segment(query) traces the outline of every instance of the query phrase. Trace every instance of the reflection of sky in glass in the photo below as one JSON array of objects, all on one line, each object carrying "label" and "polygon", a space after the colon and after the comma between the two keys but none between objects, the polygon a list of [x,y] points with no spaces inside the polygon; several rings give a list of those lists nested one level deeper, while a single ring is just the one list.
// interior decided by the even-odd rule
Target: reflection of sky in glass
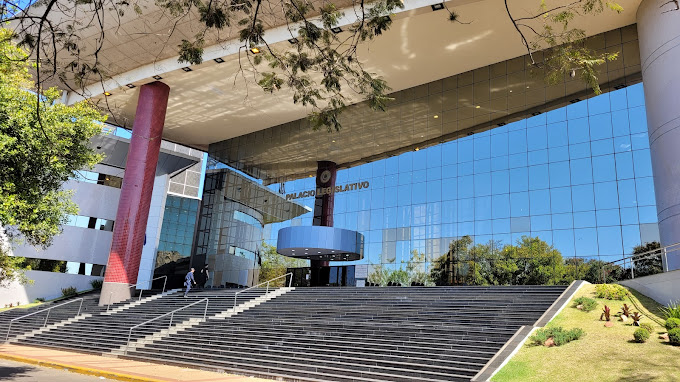
[{"label": "reflection of sky in glass", "polygon": [[170,252],[175,251],[183,256],[187,257],[191,255],[191,249],[198,208],[200,200],[168,195],[166,201],[160,239],[158,247],[158,251],[166,251]]},{"label": "reflection of sky in glass", "polygon": [[[365,259],[358,263],[399,263],[408,261],[413,250],[426,253],[427,261],[444,253],[453,238],[470,234],[478,244],[494,240],[508,245],[524,235],[536,236],[553,245],[565,256],[596,257],[619,256],[623,253],[631,253],[633,246],[658,239],[658,232],[642,83],[530,118],[450,142],[340,171],[337,175],[337,185],[369,180],[371,188],[335,194],[335,227],[361,231],[366,236]],[[312,225],[312,212],[294,220],[265,227],[265,240],[275,245],[278,229],[290,225]],[[306,178],[285,183],[286,193],[315,189],[314,178]],[[314,197],[296,200],[313,208]]]}]

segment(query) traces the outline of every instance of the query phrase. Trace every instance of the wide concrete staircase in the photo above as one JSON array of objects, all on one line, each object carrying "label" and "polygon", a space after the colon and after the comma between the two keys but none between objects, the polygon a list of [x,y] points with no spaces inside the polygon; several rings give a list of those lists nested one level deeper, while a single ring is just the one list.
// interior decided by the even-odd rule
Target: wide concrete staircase
[{"label": "wide concrete staircase", "polygon": [[[143,303],[138,303],[134,300],[113,305],[107,313],[105,306],[97,313],[80,320],[62,325],[54,330],[40,331],[17,337],[12,343],[78,351],[101,354],[118,354],[130,342],[135,342],[156,335],[179,325],[196,324],[206,317],[214,316],[230,310],[234,305],[234,295],[239,290],[205,290],[190,293],[189,298],[183,298],[183,291],[174,291],[159,298],[151,296],[142,299]],[[253,289],[237,295],[236,304],[242,305],[263,295],[267,291],[260,289]],[[144,323],[131,332],[130,329]],[[151,320],[148,324],[143,324]]]},{"label": "wide concrete staircase", "polygon": [[470,381],[522,325],[533,325],[567,287],[561,286],[523,286],[517,287],[355,288],[307,288],[297,289],[270,301],[223,320],[207,320],[187,329],[129,351],[127,357],[147,361],[220,370],[228,372],[291,381],[383,381],[400,382],[423,381]]},{"label": "wide concrete staircase", "polygon": [[566,298],[566,286],[504,286],[500,287],[429,287],[309,288],[249,289],[237,295],[234,309],[234,298],[238,290],[223,289],[199,291],[184,299],[181,291],[154,298],[144,298],[142,303],[124,302],[108,309],[99,307],[75,320],[60,323],[56,326],[33,331],[13,339],[13,343],[70,350],[289,381],[387,381],[391,382],[442,381],[469,381],[487,365],[498,361],[498,356],[491,360],[522,326],[530,327],[554,313]]}]

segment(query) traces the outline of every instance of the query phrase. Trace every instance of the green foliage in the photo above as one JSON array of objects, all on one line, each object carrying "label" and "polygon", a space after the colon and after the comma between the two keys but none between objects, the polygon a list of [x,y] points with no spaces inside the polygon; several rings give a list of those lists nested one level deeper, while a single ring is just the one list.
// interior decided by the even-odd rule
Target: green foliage
[{"label": "green foliage", "polygon": [[34,301],[34,303],[38,303],[45,302],[45,298],[36,298]]},{"label": "green foliage", "polygon": [[19,267],[26,270],[33,270],[40,271],[51,272],[66,273],[66,268],[67,262],[65,261],[54,260],[44,259],[37,259],[33,258],[29,259],[23,257]]},{"label": "green foliage", "polygon": [[605,299],[610,300],[624,300],[628,292],[625,288],[617,284],[601,284],[596,286],[596,297]]},{"label": "green foliage", "polygon": [[68,214],[77,214],[77,206],[70,200],[71,192],[62,190],[63,183],[75,176],[77,171],[91,167],[101,159],[89,145],[90,138],[101,131],[101,122],[105,119],[93,107],[84,102],[69,106],[56,102],[62,96],[57,89],[51,88],[42,92],[40,104],[36,95],[26,90],[33,87],[26,52],[11,43],[12,32],[6,29],[0,29],[0,224],[6,228],[11,238],[20,235],[31,245],[47,247],[54,236],[60,232],[60,226],[66,222]]},{"label": "green foliage", "polygon": [[103,285],[103,280],[101,279],[95,279],[90,282],[91,287],[94,289],[101,289]]},{"label": "green foliage", "polygon": [[552,338],[554,342],[555,346],[561,346],[572,341],[582,338],[586,334],[581,328],[575,328],[567,330],[560,327],[549,327],[547,328],[538,329],[529,339],[533,345],[543,346],[548,339]]},{"label": "green foliage", "polygon": [[540,239],[524,236],[518,240],[516,244],[502,246],[492,241],[486,244],[478,244],[472,247],[472,240],[468,235],[450,243],[448,252],[434,260],[430,273],[433,282],[438,285],[468,284],[479,285],[553,285],[566,283],[564,276],[564,263],[560,252]]},{"label": "green foliage", "polygon": [[635,277],[640,277],[655,274],[662,273],[663,271],[661,254],[660,250],[661,246],[659,242],[654,241],[643,244],[634,247],[633,250],[634,271]]},{"label": "green foliage", "polygon": [[652,324],[648,323],[642,323],[638,326],[641,326],[639,327],[646,330],[650,333],[653,333],[654,331],[654,327]]},{"label": "green foliage", "polygon": [[667,319],[664,326],[669,331],[678,328],[680,328],[680,319],[672,317]]},{"label": "green foliage", "polygon": [[648,340],[650,336],[650,332],[647,330],[643,328],[639,328],[635,330],[633,334],[635,341],[639,343],[643,343],[647,340]]},{"label": "green foliage", "polygon": [[73,296],[77,295],[77,289],[74,287],[69,287],[65,288],[61,288],[62,296],[66,297]]},{"label": "green foliage", "polygon": [[675,318],[680,319],[680,304],[677,303],[679,302],[671,302],[667,307],[661,308],[664,318],[668,319],[669,318]]},{"label": "green foliage", "polygon": [[[307,261],[302,259],[296,259],[280,255],[276,251],[276,247],[269,245],[262,241],[262,247],[260,251],[260,261],[261,259],[259,278],[259,282],[265,282],[273,279],[277,277],[285,275],[288,268],[294,268],[307,266]],[[272,283],[273,286],[284,286],[286,279],[282,277]]]},{"label": "green foliage", "polygon": [[593,299],[586,297],[579,297],[575,299],[574,300],[573,308],[578,306],[581,305],[583,311],[585,312],[589,312],[594,310],[598,306],[597,302]]},{"label": "green foliage", "polygon": [[672,345],[680,346],[680,328],[676,328],[668,331],[669,341]]}]

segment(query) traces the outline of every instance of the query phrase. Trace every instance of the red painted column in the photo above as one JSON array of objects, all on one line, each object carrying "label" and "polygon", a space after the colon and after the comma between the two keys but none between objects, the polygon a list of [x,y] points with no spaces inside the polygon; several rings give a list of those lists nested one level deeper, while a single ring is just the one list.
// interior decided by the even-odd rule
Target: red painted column
[{"label": "red painted column", "polygon": [[161,140],[170,89],[166,84],[158,82],[141,86],[132,133],[113,234],[113,238],[99,305],[125,300],[131,296],[127,285],[136,283],[144,240],[157,164],[160,150]]}]

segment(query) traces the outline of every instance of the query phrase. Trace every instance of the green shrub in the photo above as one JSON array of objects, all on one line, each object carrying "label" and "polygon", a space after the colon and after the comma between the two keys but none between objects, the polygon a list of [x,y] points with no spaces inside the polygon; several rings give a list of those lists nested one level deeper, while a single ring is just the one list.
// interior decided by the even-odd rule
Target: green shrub
[{"label": "green shrub", "polygon": [[680,319],[680,306],[677,301],[676,303],[671,302],[667,307],[661,309],[665,319],[674,318]]},{"label": "green shrub", "polygon": [[66,297],[73,296],[77,294],[77,289],[74,287],[70,287],[66,288],[62,288],[61,290],[62,292],[62,296]]},{"label": "green shrub", "polygon": [[564,329],[561,327],[551,327],[537,330],[534,335],[531,336],[529,340],[536,345],[544,345],[549,338],[553,339],[555,346],[560,346],[572,341],[577,340],[584,336],[585,332],[579,328],[575,328],[568,330]]},{"label": "green shrub", "polygon": [[669,330],[668,334],[670,343],[674,345],[680,345],[680,328],[674,328],[676,329]]},{"label": "green shrub", "polygon": [[650,336],[650,332],[645,329],[641,328],[639,328],[634,331],[633,335],[635,339],[635,341],[639,343],[643,343],[647,340],[648,340]]},{"label": "green shrub", "polygon": [[642,323],[641,325],[640,323],[640,328],[647,330],[649,333],[653,333],[655,330],[653,325],[649,323]]},{"label": "green shrub", "polygon": [[90,283],[93,289],[101,289],[103,284],[103,280],[99,279],[95,279],[97,280],[92,280]]},{"label": "green shrub", "polygon": [[45,298],[36,298],[34,302],[36,303],[41,302],[45,302]]},{"label": "green shrub", "polygon": [[672,318],[668,318],[665,323],[665,328],[670,331],[670,330],[678,328],[680,328],[680,319],[678,318],[670,317]]},{"label": "green shrub", "polygon": [[589,312],[597,308],[597,302],[593,299],[586,297],[579,297],[575,299],[574,300],[574,305],[572,306],[576,307],[580,304],[582,306],[582,310],[586,312]]},{"label": "green shrub", "polygon": [[596,286],[596,297],[605,299],[610,300],[623,300],[627,294],[627,290],[623,287],[619,285],[615,284],[600,284]]}]

